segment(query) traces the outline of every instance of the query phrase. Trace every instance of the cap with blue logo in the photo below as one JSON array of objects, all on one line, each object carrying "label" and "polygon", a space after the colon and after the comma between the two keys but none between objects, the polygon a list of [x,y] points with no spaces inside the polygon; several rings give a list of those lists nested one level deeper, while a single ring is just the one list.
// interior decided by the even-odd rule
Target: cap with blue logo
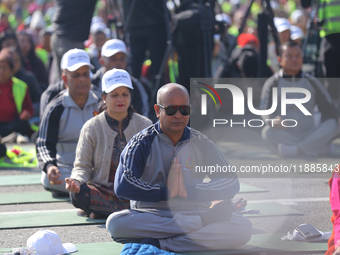
[{"label": "cap with blue logo", "polygon": [[133,88],[130,76],[128,72],[122,69],[113,69],[108,71],[103,75],[102,80],[102,91],[106,93],[109,93],[115,89],[121,86],[124,86],[130,88],[128,89],[133,89]]},{"label": "cap with blue logo", "polygon": [[68,51],[63,55],[61,62],[61,69],[64,70],[66,69],[72,72],[78,69],[83,66],[88,66],[92,68],[94,68],[94,67],[90,62],[90,58],[88,53],[84,50],[75,48]]}]

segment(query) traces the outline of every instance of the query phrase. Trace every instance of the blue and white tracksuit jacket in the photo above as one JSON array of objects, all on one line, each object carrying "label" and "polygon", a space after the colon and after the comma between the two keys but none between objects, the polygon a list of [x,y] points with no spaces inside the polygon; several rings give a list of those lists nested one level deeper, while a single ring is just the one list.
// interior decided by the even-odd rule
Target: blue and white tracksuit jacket
[{"label": "blue and white tracksuit jacket", "polygon": [[[207,166],[211,165],[228,166],[228,162],[215,144],[199,131],[186,127],[180,141],[174,146],[170,138],[161,131],[159,121],[157,123],[143,130],[134,136],[129,142],[121,154],[120,163],[116,173],[114,187],[116,195],[121,199],[131,199],[131,209],[143,210],[180,211],[194,212],[205,211],[211,205],[211,201],[218,200],[230,200],[239,190],[239,182],[236,173],[228,172],[222,176],[226,178],[211,178],[210,182],[202,182],[206,174],[198,176],[195,172],[195,166]],[[169,199],[170,194],[166,184],[167,178],[171,163],[174,157],[178,157],[182,170],[184,182],[187,190],[188,198],[176,197]]]}]

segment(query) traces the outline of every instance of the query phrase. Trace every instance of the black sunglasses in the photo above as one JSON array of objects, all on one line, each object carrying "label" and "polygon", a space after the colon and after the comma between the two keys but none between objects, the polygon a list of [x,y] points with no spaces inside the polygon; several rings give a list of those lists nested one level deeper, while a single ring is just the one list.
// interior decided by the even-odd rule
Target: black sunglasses
[{"label": "black sunglasses", "polygon": [[161,105],[157,104],[157,105],[165,110],[165,113],[169,116],[171,116],[174,115],[178,109],[180,113],[184,116],[185,116],[189,115],[191,110],[191,106],[189,105],[172,105],[165,107]]}]

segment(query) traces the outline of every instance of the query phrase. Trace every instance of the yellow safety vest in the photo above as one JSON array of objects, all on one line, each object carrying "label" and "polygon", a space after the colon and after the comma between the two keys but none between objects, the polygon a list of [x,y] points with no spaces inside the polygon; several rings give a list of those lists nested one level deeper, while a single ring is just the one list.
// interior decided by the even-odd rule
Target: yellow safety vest
[{"label": "yellow safety vest", "polygon": [[18,113],[19,115],[22,111],[22,106],[26,95],[27,85],[26,83],[14,77],[12,77],[12,80],[13,84],[12,89],[14,100]]},{"label": "yellow safety vest", "polygon": [[330,34],[336,33],[340,33],[340,1],[338,0],[321,0],[320,5],[318,12],[318,15],[320,19],[324,22],[322,26],[323,30],[321,31],[320,32],[320,36],[323,37]]}]

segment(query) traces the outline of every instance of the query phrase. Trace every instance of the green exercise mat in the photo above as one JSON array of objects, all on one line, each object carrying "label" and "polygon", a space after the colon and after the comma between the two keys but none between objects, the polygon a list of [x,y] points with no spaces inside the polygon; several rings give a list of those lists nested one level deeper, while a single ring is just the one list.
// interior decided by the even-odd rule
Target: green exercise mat
[{"label": "green exercise mat", "polygon": [[[21,212],[16,212],[0,213],[0,229],[24,228],[29,227],[38,227],[57,226],[74,225],[97,224],[102,224],[106,222],[106,219],[93,219],[82,217],[77,216],[76,213],[77,209],[71,209],[67,210],[43,211]],[[287,206],[281,205],[277,203],[269,202],[271,203],[249,203],[246,209],[260,209],[260,214],[245,214],[245,216],[250,218],[255,217],[271,216],[294,215],[303,215],[302,213],[296,210],[288,208]]]},{"label": "green exercise mat", "polygon": [[[217,251],[201,252],[194,252],[180,253],[183,254],[195,254],[199,255],[222,254],[248,254],[253,253],[264,254],[263,252],[270,251],[274,252],[271,254],[282,254],[281,251],[289,253],[304,252],[316,253],[317,252],[324,253],[327,249],[327,242],[320,243],[291,241],[282,241],[281,238],[284,234],[261,234],[259,235],[253,235],[251,239],[248,244],[238,249],[230,250]],[[76,244],[77,250],[78,251],[74,254],[85,255],[99,254],[104,255],[112,255],[119,254],[123,248],[123,244],[112,242],[109,243],[100,243],[80,244]]]},{"label": "green exercise mat", "polygon": [[204,252],[192,252],[180,253],[187,255],[210,255],[225,254],[223,255],[231,254],[235,254],[244,255],[248,254],[255,255],[265,254],[270,255],[278,254],[282,255],[287,254],[303,254],[324,253],[327,249],[327,242],[311,242],[289,241],[284,241],[280,239],[285,234],[260,234],[258,235],[253,235],[248,243],[238,249],[228,250],[224,250]]},{"label": "green exercise mat", "polygon": [[[201,252],[190,252],[182,253],[180,254],[192,255],[197,254],[197,255],[238,254],[269,254],[287,254],[310,253],[308,254],[317,253],[324,253],[327,249],[327,242],[315,242],[317,243],[309,242],[287,241],[282,241],[281,238],[284,234],[260,234],[258,235],[253,235],[251,239],[247,244],[243,246],[238,249],[228,250],[209,251]],[[76,244],[77,250],[76,255],[90,255],[94,254],[109,255],[119,255],[124,245],[114,242],[107,242],[105,243],[98,243]],[[0,253],[3,253],[11,251],[11,248],[0,248]]]},{"label": "green exercise mat", "polygon": [[122,244],[114,242],[111,242],[107,243],[98,243],[80,244],[76,244],[77,249],[76,253],[73,254],[77,255],[91,255],[95,254],[106,255],[119,255],[124,246],[124,244]]},{"label": "green exercise mat", "polygon": [[0,176],[0,186],[11,186],[28,185],[32,185],[41,184],[40,178],[41,180],[41,174],[26,174],[24,175],[6,175]]},{"label": "green exercise mat", "polygon": [[0,213],[0,229],[24,228],[29,227],[38,227],[59,226],[74,225],[97,224],[102,224],[106,222],[106,219],[89,219],[91,218],[77,216],[77,209],[69,209],[67,210],[61,210],[22,212],[18,212]]},{"label": "green exercise mat", "polygon": [[11,204],[35,203],[40,203],[57,202],[61,202],[70,201],[70,197],[63,197],[53,198],[51,192],[29,192],[25,193],[2,193],[0,197],[0,205]]},{"label": "green exercise mat", "polygon": [[[120,244],[115,242],[107,242],[105,243],[93,243],[79,244],[75,244],[76,248],[77,248],[77,252],[70,254],[79,255],[94,255],[98,254],[103,255],[118,255],[120,254],[122,249],[123,249],[124,244]],[[9,252],[13,249],[11,248],[0,248],[0,253],[4,253]]]},{"label": "green exercise mat", "polygon": [[268,190],[260,188],[250,185],[242,183],[240,183],[240,189],[239,193],[255,193],[264,192],[268,192]]},{"label": "green exercise mat", "polygon": [[[35,203],[61,202],[68,201],[71,200],[67,197],[63,198],[53,198],[50,192],[46,192],[42,191],[43,192],[39,192],[17,193],[5,193],[0,196],[0,205],[9,204],[14,204]],[[240,193],[249,193],[262,192],[266,192],[266,190],[249,185],[245,184],[241,184],[241,188]],[[34,182],[38,182],[40,185],[40,173],[35,180],[31,181]],[[25,181],[30,181],[28,180],[32,177],[25,175],[20,177],[20,178],[25,176]],[[3,175],[0,179],[3,177],[8,177]],[[19,176],[21,175],[16,175]]]}]

